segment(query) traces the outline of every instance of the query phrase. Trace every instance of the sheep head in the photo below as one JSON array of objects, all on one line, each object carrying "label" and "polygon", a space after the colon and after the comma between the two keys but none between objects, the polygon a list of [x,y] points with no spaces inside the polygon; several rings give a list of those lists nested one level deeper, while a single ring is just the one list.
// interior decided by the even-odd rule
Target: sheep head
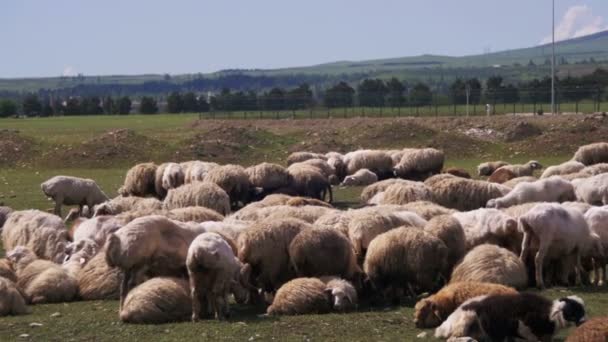
[{"label": "sheep head", "polygon": [[430,328],[438,326],[443,322],[440,311],[435,302],[434,302],[429,299],[423,299],[415,304],[414,322],[417,328]]}]

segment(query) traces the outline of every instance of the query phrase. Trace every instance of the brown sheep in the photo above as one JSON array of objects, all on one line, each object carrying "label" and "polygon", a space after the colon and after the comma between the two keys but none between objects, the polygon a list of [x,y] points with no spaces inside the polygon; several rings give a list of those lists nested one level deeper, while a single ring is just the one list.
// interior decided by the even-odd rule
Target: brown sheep
[{"label": "brown sheep", "polygon": [[472,178],[469,172],[461,168],[451,167],[444,170],[443,173],[447,173],[458,177],[470,179]]},{"label": "brown sheep", "polygon": [[4,258],[5,259],[0,259],[0,277],[7,279],[13,282],[17,282],[17,278],[13,269],[12,265],[8,259]]},{"label": "brown sheep", "polygon": [[502,168],[500,168],[492,173],[488,179],[489,182],[502,184],[512,179],[517,178],[517,175],[512,171],[508,169]]},{"label": "brown sheep", "polygon": [[394,184],[401,183],[405,183],[408,181],[404,180],[395,178],[390,178],[375,183],[367,186],[364,188],[360,196],[361,203],[366,203],[373,198],[376,194],[384,191],[390,186]]},{"label": "brown sheep", "polygon": [[188,281],[184,279],[165,277],[151,279],[138,286],[131,291],[125,300],[124,304],[120,311],[120,320],[126,323],[145,324],[158,324],[181,321],[187,320],[191,315],[191,300]]},{"label": "brown sheep", "polygon": [[229,195],[231,203],[233,207],[238,207],[240,202],[244,205],[250,202],[252,192],[252,187],[248,175],[243,167],[239,165],[227,164],[210,170],[205,177],[205,182],[209,182],[217,184],[220,187]]},{"label": "brown sheep", "polygon": [[183,222],[189,222],[191,221],[196,222],[217,221],[221,221],[225,218],[222,215],[213,210],[204,207],[198,206],[191,207],[177,208],[170,211],[167,216],[172,219]]},{"label": "brown sheep", "polygon": [[30,310],[26,306],[25,301],[22,295],[18,289],[15,285],[15,283],[7,279],[0,277],[0,317],[10,315],[21,315],[30,313]]},{"label": "brown sheep", "polygon": [[567,337],[566,342],[603,342],[608,341],[608,317],[604,316],[602,317],[595,317],[587,321],[577,328]]},{"label": "brown sheep", "polygon": [[155,184],[155,180],[157,165],[153,163],[142,163],[134,166],[128,170],[123,185],[119,188],[118,193],[123,196],[134,196],[145,197],[149,195],[156,196]]},{"label": "brown sheep", "polygon": [[272,304],[268,307],[267,312],[270,315],[290,315],[313,314],[319,314],[328,313],[331,309],[331,303],[330,298],[331,294],[326,291],[326,284],[317,278],[297,278],[286,283],[277,291]]},{"label": "brown sheep", "polygon": [[458,220],[450,215],[441,215],[433,218],[425,225],[424,230],[443,241],[448,249],[447,263],[449,272],[451,272],[452,267],[465,255],[466,249],[466,239],[464,231]]},{"label": "brown sheep", "polygon": [[169,210],[180,208],[196,206],[202,206],[214,210],[222,215],[226,215],[230,213],[230,198],[226,192],[219,186],[213,183],[204,181],[206,182],[196,182],[187,184],[175,189],[170,189],[163,203],[164,209]]},{"label": "brown sheep", "polygon": [[290,182],[291,182],[290,175],[284,167],[278,164],[266,163],[262,163],[257,165],[246,168],[245,171],[248,176],[252,186],[264,189],[265,192],[269,192],[276,189],[289,186]]},{"label": "brown sheep", "polygon": [[433,193],[435,202],[445,207],[465,211],[472,210],[485,207],[487,202],[492,199],[506,195],[512,189],[499,184],[483,181],[466,179],[449,175],[444,178],[437,178],[431,181],[430,185],[427,183]]},{"label": "brown sheep", "polygon": [[121,272],[119,268],[113,268],[109,266],[106,261],[106,256],[104,252],[100,252],[93,257],[80,271],[76,276],[78,283],[80,296],[84,300],[112,300],[120,298],[119,287],[120,289]]},{"label": "brown sheep", "polygon": [[426,201],[414,201],[416,202],[411,202],[404,205],[401,207],[405,210],[413,212],[417,214],[426,220],[429,220],[436,216],[443,215],[447,215],[456,212],[455,210],[446,208],[438,204]]},{"label": "brown sheep", "polygon": [[299,164],[289,168],[288,171],[292,177],[292,182],[289,189],[301,196],[309,197],[321,200],[325,200],[326,195],[329,194],[329,204],[333,201],[332,187],[327,178],[313,166]]},{"label": "brown sheep", "polygon": [[586,165],[591,165],[601,163],[608,163],[608,143],[604,142],[599,142],[581,146],[580,146],[573,156],[573,160],[580,162]]}]

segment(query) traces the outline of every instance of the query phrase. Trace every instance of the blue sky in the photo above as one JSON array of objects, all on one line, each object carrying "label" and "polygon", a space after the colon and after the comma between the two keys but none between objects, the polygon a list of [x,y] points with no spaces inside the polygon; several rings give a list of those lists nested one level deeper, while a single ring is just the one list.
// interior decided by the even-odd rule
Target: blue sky
[{"label": "blue sky", "polygon": [[[0,77],[24,77],[69,75],[81,73],[88,75],[210,72],[228,68],[272,68],[309,65],[340,60],[359,60],[417,55],[427,53],[447,55],[464,55],[537,45],[549,36],[551,25],[551,0],[315,0],[300,1],[286,0],[219,0],[215,1],[189,0],[158,1],[152,0],[4,0],[0,5]],[[567,38],[608,28],[608,0],[556,0],[556,15],[558,38]]]}]

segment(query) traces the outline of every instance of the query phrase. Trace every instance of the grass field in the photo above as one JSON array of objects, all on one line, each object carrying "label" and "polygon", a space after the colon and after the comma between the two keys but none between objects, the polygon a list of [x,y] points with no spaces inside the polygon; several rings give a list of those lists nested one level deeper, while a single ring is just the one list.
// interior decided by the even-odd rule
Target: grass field
[{"label": "grass field", "polygon": [[[246,121],[231,120],[227,122],[214,120],[195,122],[196,115],[172,115],[141,116],[83,117],[13,120],[0,120],[0,129],[19,130],[19,135],[32,140],[29,151],[33,154],[0,164],[0,201],[17,209],[34,208],[44,209],[52,207],[40,191],[39,184],[53,175],[62,174],[93,178],[112,196],[119,186],[129,165],[149,157],[110,155],[99,161],[96,156],[83,157],[76,163],[65,161],[68,167],[60,167],[63,159],[50,163],[47,155],[58,149],[72,148],[79,151],[80,142],[96,138],[109,130],[127,128],[144,137],[155,140],[153,157],[185,160],[197,155],[185,155],[178,149],[185,139],[196,135],[211,136],[222,144],[233,143],[242,138],[249,147],[220,151],[232,153],[230,161],[246,164],[265,160],[284,161],[288,152],[296,149],[341,147],[347,149],[370,146],[397,147],[431,144],[449,150],[447,165],[465,168],[472,173],[479,162],[493,158],[517,162],[525,161],[533,156],[548,166],[569,159],[572,151],[570,145],[556,151],[553,143],[546,146],[535,140],[509,143],[499,140],[488,142],[466,139],[452,133],[448,125],[461,120],[429,121],[431,126],[437,126],[437,133],[398,132],[383,140],[383,136],[391,134],[391,127],[403,128],[403,122],[368,119],[347,121]],[[414,300],[397,307],[377,308],[361,307],[357,313],[275,318],[258,317],[262,313],[246,307],[235,306],[233,316],[229,322],[178,323],[153,326],[137,326],[118,323],[117,301],[102,302],[81,302],[34,306],[32,315],[0,318],[0,341],[27,340],[115,341],[148,339],[158,341],[214,339],[247,341],[370,340],[387,341],[414,340],[421,331],[414,328],[412,317]],[[575,293],[585,299],[591,316],[608,315],[608,288],[556,288],[542,292],[548,297],[555,298]],[[555,122],[534,121],[546,132],[542,139],[553,139],[557,142],[579,136],[577,144],[605,135],[602,123],[591,133],[580,133],[576,125],[573,135],[553,137]],[[339,189],[335,190],[336,206],[343,208],[357,204],[361,188]],[[322,133],[320,139],[313,134],[324,126],[341,126]],[[222,135],[235,135],[227,141],[222,140]],[[58,155],[62,158],[73,158],[72,154]],[[504,122],[494,128],[509,127]],[[479,121],[489,126],[492,121]],[[473,150],[468,144],[478,144]],[[38,328],[30,323],[42,323]],[[565,330],[559,337],[567,336]],[[479,125],[475,122],[465,124]]]}]

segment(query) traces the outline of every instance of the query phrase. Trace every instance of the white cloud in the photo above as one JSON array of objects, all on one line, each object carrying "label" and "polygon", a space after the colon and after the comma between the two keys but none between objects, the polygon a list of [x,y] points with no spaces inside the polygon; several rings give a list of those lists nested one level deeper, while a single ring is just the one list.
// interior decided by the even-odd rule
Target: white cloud
[{"label": "white cloud", "polygon": [[[555,32],[555,40],[559,41],[579,37],[599,32],[604,30],[608,30],[608,26],[604,21],[603,17],[594,15],[591,8],[586,5],[577,5],[569,7],[560,22],[556,25]],[[552,41],[551,35],[549,35],[540,41],[541,44],[546,44]]]},{"label": "white cloud", "polygon": [[63,71],[62,76],[70,77],[77,76],[77,72],[74,67],[70,66],[65,66]]}]

